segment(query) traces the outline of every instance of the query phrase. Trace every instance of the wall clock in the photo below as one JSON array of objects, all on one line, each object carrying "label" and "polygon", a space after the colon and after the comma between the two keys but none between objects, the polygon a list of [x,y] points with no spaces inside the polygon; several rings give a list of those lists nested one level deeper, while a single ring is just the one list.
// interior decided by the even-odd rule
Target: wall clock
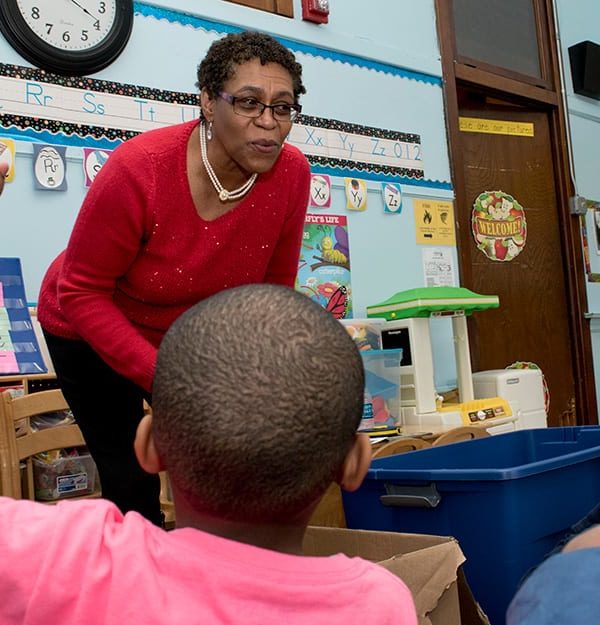
[{"label": "wall clock", "polygon": [[96,72],[113,62],[123,50],[130,36],[133,22],[133,0],[0,0],[0,30],[15,50],[31,63],[40,68],[67,75],[82,75]]}]

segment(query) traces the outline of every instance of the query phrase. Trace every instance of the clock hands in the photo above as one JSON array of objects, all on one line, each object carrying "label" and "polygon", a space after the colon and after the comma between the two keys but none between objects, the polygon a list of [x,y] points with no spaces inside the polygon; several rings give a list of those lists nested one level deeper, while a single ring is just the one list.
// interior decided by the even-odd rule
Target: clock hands
[{"label": "clock hands", "polygon": [[[131,35],[134,15],[134,0],[0,0],[0,40],[3,35],[8,44],[25,59],[38,68],[68,76],[85,76],[102,70],[115,60],[122,52]],[[0,86],[0,114],[1,110],[2,90]]]},{"label": "clock hands", "polygon": [[71,0],[72,3],[79,7],[82,11],[88,15],[93,19],[98,22],[98,18],[97,18],[89,12],[87,8],[83,7],[77,0]]}]

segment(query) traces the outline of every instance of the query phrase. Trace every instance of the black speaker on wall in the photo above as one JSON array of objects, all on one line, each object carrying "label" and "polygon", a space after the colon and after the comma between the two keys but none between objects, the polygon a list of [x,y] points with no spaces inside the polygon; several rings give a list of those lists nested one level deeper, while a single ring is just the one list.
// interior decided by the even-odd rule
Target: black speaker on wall
[{"label": "black speaker on wall", "polygon": [[600,100],[600,45],[590,41],[583,41],[568,48],[574,92],[595,99]]}]

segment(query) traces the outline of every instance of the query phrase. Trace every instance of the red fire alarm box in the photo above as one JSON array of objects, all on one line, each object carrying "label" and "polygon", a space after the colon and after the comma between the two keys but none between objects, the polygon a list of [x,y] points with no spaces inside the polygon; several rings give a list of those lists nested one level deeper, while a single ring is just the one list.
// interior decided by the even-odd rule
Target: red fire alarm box
[{"label": "red fire alarm box", "polygon": [[319,23],[327,23],[329,14],[329,0],[302,0],[302,19]]}]

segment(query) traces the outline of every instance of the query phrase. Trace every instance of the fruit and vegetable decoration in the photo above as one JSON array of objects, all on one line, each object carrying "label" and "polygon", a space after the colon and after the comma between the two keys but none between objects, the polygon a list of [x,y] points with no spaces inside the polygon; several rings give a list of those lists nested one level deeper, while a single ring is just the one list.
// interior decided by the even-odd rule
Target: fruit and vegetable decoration
[{"label": "fruit and vegetable decoration", "polygon": [[474,203],[472,213],[472,232],[478,249],[482,251],[491,260],[503,262],[512,260],[524,250],[527,234],[527,227],[524,209],[514,197],[501,191],[486,191],[478,196]]}]

